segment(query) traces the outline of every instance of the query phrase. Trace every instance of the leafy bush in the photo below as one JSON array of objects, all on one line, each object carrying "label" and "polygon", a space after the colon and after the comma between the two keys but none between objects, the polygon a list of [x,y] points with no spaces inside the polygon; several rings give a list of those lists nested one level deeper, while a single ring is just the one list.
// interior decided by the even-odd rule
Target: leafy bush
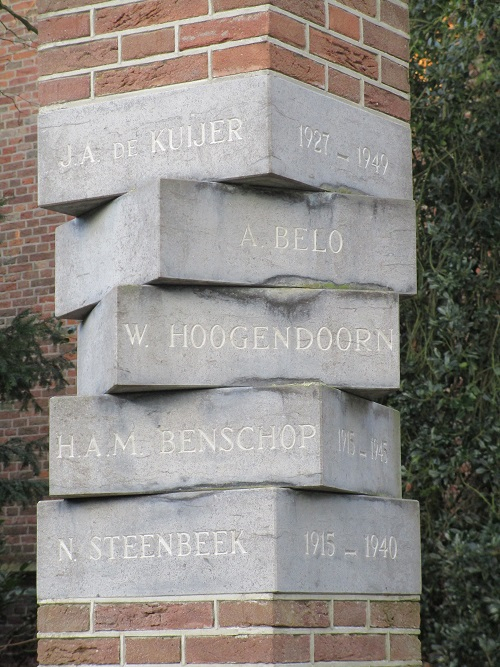
[{"label": "leafy bush", "polygon": [[412,53],[411,72],[415,195],[418,211],[419,297],[402,304],[402,392],[389,402],[402,413],[404,477],[407,495],[421,502],[424,593],[422,626],[423,654],[432,666],[469,667],[498,665],[500,605],[499,585],[500,527],[498,502],[500,459],[499,378],[499,321],[500,175],[497,156],[500,133],[499,57],[498,3],[494,0],[414,0],[411,6],[412,28]]},{"label": "leafy bush", "polygon": [[[63,372],[73,364],[60,352],[49,353],[47,346],[58,346],[68,342],[67,333],[60,322],[52,318],[42,319],[39,315],[25,311],[13,319],[10,324],[0,330],[0,402],[4,408],[10,405],[22,412],[31,408],[40,413],[41,409],[34,392],[35,387],[61,389],[67,384]],[[20,568],[5,568],[0,571],[0,656],[3,664],[32,665],[36,631],[35,627],[36,605],[32,574],[24,563]],[[25,506],[39,499],[47,493],[47,482],[36,477],[40,471],[40,454],[47,446],[47,438],[34,439],[13,436],[0,444],[0,467],[6,467],[14,463],[29,470],[32,474],[0,478],[0,509],[15,502]],[[5,550],[5,545],[0,534],[0,558]]]},{"label": "leafy bush", "polygon": [[[0,408],[5,409],[11,408],[23,411],[31,409],[39,413],[41,409],[34,392],[36,388],[60,390],[67,384],[63,373],[73,365],[61,352],[48,352],[48,346],[53,346],[52,350],[68,342],[67,332],[59,321],[53,318],[43,319],[37,314],[24,311],[12,320],[10,324],[0,329]],[[24,563],[19,567],[0,569],[0,657],[2,665],[32,665],[35,661],[34,654],[36,647],[36,602],[34,584],[34,573],[29,571],[28,564]],[[7,505],[18,503],[25,506],[38,500],[47,493],[47,482],[36,477],[40,474],[40,454],[48,445],[46,438],[33,439],[18,437],[12,437],[0,442],[0,470],[16,463],[32,473],[25,475],[0,477],[0,511]],[[5,555],[5,541],[0,533],[0,560]],[[0,222],[2,218],[1,209],[6,201],[0,196]]]}]

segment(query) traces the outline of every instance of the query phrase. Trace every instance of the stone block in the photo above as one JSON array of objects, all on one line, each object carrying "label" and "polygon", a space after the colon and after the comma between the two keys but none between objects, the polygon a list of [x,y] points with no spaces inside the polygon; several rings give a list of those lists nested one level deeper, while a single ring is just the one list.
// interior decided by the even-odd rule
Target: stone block
[{"label": "stone block", "polygon": [[263,593],[419,594],[420,590],[420,550],[418,502],[284,489],[263,488],[101,499],[41,501],[38,507],[38,596],[41,601],[51,600],[180,595]]},{"label": "stone block", "polygon": [[395,410],[321,385],[292,385],[274,388],[241,388],[86,397],[58,397],[50,400],[50,490],[52,495],[66,496],[146,494],[173,491],[260,485],[317,488],[396,497],[401,496],[399,415]]},{"label": "stone block", "polygon": [[108,293],[80,326],[78,341],[78,394],[83,395],[182,388],[202,388],[319,382],[371,397],[399,386],[399,346],[398,295],[391,293],[290,288],[236,288],[121,286]]},{"label": "stone block", "polygon": [[410,201],[328,193],[261,189],[206,182],[157,180],[118,199],[92,213],[58,227],[56,231],[56,315],[69,318],[81,317],[113,287],[121,284],[186,283],[285,286],[341,285],[345,288],[390,290],[407,294],[416,293],[415,204]]},{"label": "stone block", "polygon": [[275,73],[258,73],[125,96],[68,108],[42,110],[39,117],[39,202],[42,207],[75,215],[82,214],[103,202],[132,190],[145,181],[156,178],[226,181],[242,180],[268,186],[283,185],[294,188],[321,189],[403,199],[412,199],[411,142],[409,125],[337,99],[327,93],[311,89]]}]

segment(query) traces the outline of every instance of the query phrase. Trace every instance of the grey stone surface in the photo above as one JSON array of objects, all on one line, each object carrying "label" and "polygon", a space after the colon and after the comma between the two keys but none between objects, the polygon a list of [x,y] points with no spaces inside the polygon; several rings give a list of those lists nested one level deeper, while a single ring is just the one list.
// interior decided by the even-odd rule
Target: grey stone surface
[{"label": "grey stone surface", "polygon": [[365,196],[271,190],[204,182],[163,180],[151,183],[117,199],[93,213],[58,227],[56,234],[56,315],[70,318],[81,317],[113,287],[122,284],[142,284],[154,282],[187,282],[252,285],[316,286],[327,283],[357,288],[388,289],[401,293],[416,293],[415,209],[412,201],[373,198]]},{"label": "grey stone surface", "polygon": [[121,286],[112,290],[93,310],[80,326],[78,344],[78,391],[80,395],[180,388],[202,388],[232,386],[255,386],[263,383],[288,384],[295,381],[317,381],[373,397],[380,391],[397,388],[399,384],[399,348],[398,295],[391,293],[290,288],[236,288]]},{"label": "grey stone surface", "polygon": [[320,385],[292,385],[276,388],[242,388],[87,397],[58,397],[50,400],[50,493],[58,496],[119,495],[258,485],[319,488],[396,497],[401,497],[399,414],[390,408]]},{"label": "grey stone surface", "polygon": [[41,206],[75,215],[88,211],[102,201],[130,191],[146,180],[156,177],[224,181],[241,179],[267,185],[285,184],[294,187],[346,190],[382,197],[412,199],[411,146],[409,125],[339,100],[326,93],[315,90],[275,73],[259,73],[126,96],[62,109],[42,110],[39,117],[39,201]]},{"label": "grey stone surface", "polygon": [[420,590],[420,549],[418,502],[270,488],[200,492],[113,499],[41,501],[38,507],[38,596],[40,600],[202,594],[229,594],[267,592],[373,594],[418,594]]}]

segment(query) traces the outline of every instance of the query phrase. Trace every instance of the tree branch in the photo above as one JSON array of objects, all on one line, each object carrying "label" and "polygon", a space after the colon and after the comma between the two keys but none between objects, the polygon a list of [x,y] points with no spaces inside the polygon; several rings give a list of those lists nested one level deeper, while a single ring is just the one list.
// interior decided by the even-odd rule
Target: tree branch
[{"label": "tree branch", "polygon": [[0,0],[0,9],[2,9],[12,16],[14,18],[20,22],[27,30],[38,34],[37,28],[30,22],[25,18],[18,14],[12,9],[6,5]]},{"label": "tree branch", "polygon": [[24,45],[28,48],[33,48],[33,44],[31,40],[33,38],[25,38],[20,36],[16,31],[11,28],[0,18],[0,25],[4,28],[5,32],[13,35],[13,39],[8,39],[10,38],[3,36],[5,35],[0,35],[0,40],[9,42],[13,44],[19,44],[19,43]]}]

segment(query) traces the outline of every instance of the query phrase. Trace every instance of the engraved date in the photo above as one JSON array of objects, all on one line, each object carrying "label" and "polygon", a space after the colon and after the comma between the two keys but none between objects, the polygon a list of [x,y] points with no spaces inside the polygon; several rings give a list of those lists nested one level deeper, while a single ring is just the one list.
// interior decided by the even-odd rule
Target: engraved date
[{"label": "engraved date", "polygon": [[389,558],[393,560],[397,559],[397,554],[398,550],[396,538],[393,536],[385,536],[381,538],[374,534],[370,535],[365,535],[365,544],[366,548],[365,555],[366,558]]},{"label": "engraved date", "polygon": [[364,169],[373,169],[376,174],[385,175],[389,164],[388,157],[383,153],[377,152],[374,156],[368,147],[358,147],[358,166]]},{"label": "engraved date", "polygon": [[371,459],[376,461],[378,460],[383,463],[388,463],[388,457],[387,453],[388,443],[384,441],[380,441],[375,438],[371,438]]},{"label": "engraved date", "polygon": [[300,125],[300,147],[311,150],[317,153],[328,155],[328,142],[330,137],[330,133],[321,132],[320,130],[312,128],[309,126]]},{"label": "engraved date", "polygon": [[335,553],[334,534],[333,532],[317,531],[313,531],[305,533],[306,548],[305,553],[306,556],[321,556],[332,557]]}]

